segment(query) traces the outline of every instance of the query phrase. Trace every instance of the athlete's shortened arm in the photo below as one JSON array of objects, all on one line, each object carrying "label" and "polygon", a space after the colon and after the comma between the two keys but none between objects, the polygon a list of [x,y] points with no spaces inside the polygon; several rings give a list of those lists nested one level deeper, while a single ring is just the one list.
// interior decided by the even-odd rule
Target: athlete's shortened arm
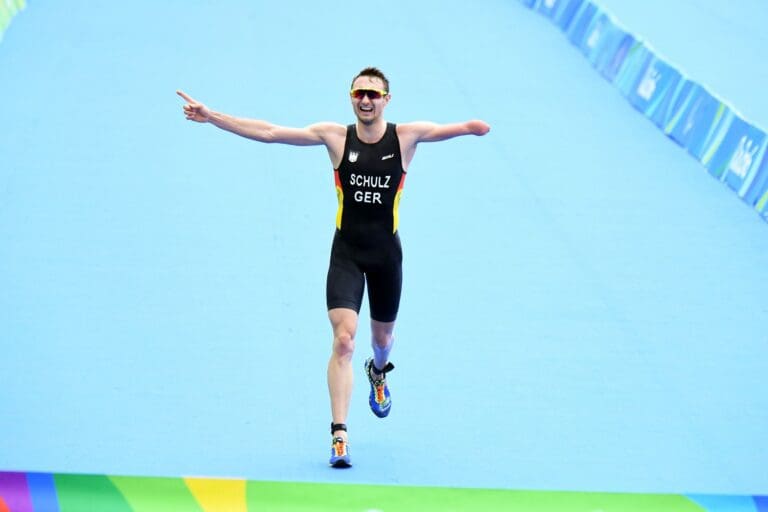
[{"label": "athlete's shortened arm", "polygon": [[489,132],[490,126],[482,120],[471,120],[466,122],[445,124],[439,124],[431,122],[416,122],[399,125],[400,131],[400,135],[409,139],[415,144],[422,142],[435,142],[449,139],[460,136],[469,135],[473,135],[482,136]]},{"label": "athlete's shortened arm", "polygon": [[440,124],[429,122],[416,122],[401,124],[397,125],[397,131],[400,141],[404,168],[407,169],[415,153],[417,145],[421,142],[435,142],[465,135],[476,135],[481,136],[487,134],[491,127],[483,121],[477,120],[472,120],[460,123]]},{"label": "athlete's shortened arm", "polygon": [[321,145],[326,144],[328,132],[340,132],[345,127],[331,123],[318,123],[302,128],[296,128],[280,126],[266,121],[237,117],[211,110],[206,106],[190,97],[182,91],[177,91],[178,95],[182,97],[187,103],[183,108],[186,119],[202,123],[209,123],[219,128],[249,139],[266,143],[279,143],[300,146]]}]

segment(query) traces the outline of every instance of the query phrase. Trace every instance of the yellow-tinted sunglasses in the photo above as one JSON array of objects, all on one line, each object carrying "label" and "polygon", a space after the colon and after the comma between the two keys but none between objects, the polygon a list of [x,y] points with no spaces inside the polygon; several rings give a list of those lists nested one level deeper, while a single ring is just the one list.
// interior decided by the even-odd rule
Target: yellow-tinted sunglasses
[{"label": "yellow-tinted sunglasses", "polygon": [[350,92],[350,96],[356,99],[361,100],[366,96],[372,100],[379,99],[387,95],[388,93],[387,91],[375,89],[359,88],[361,89],[352,89]]}]

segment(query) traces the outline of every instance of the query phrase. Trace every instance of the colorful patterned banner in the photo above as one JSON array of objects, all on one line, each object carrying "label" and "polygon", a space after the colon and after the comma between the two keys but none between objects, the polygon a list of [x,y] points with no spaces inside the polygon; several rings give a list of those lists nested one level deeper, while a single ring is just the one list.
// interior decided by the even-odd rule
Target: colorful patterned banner
[{"label": "colorful patterned banner", "polygon": [[563,31],[570,42],[582,51],[592,65],[626,97],[631,105],[646,116],[667,135],[703,164],[711,174],[724,182],[748,204],[756,209],[764,219],[768,219],[768,172],[766,168],[766,136],[765,131],[736,115],[732,108],[711,93],[703,86],[687,78],[672,64],[659,57],[648,45],[620,27],[613,17],[590,0],[520,0],[523,4],[550,19]]},{"label": "colorful patterned banner", "polygon": [[768,512],[768,501],[765,497],[739,496],[599,493],[524,491],[493,489],[475,489],[278,482],[261,482],[231,479],[128,477],[89,475],[0,472],[0,512],[242,512],[266,510],[273,512],[287,511],[338,512],[384,511],[389,512],[443,512],[449,510],[455,512],[513,511],[562,512],[600,510],[604,512],[644,512],[651,511],[684,512],[720,511],[745,512]]}]

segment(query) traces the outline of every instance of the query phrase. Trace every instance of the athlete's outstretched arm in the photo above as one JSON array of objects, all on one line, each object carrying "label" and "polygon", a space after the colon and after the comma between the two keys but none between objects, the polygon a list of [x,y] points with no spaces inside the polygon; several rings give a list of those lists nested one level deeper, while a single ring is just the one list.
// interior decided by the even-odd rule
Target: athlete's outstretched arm
[{"label": "athlete's outstretched arm", "polygon": [[472,120],[460,123],[440,124],[429,122],[416,122],[399,125],[399,134],[406,137],[415,144],[422,142],[433,142],[445,140],[456,137],[466,135],[475,135],[482,136],[489,132],[490,126],[482,120]]},{"label": "athlete's outstretched arm", "polygon": [[301,146],[318,145],[328,145],[328,136],[337,135],[345,133],[345,127],[331,123],[318,123],[302,128],[296,128],[280,126],[266,121],[236,117],[209,109],[207,106],[193,99],[182,91],[177,91],[178,95],[182,97],[186,102],[183,108],[186,119],[201,123],[209,123],[219,128],[256,141],[267,143],[278,143]]},{"label": "athlete's outstretched arm", "polygon": [[443,124],[439,124],[431,122],[414,122],[397,125],[397,132],[400,139],[404,168],[407,169],[415,153],[418,143],[423,142],[433,142],[445,140],[456,137],[466,135],[476,135],[481,136],[487,134],[491,127],[483,121],[477,120],[472,120],[461,123]]}]

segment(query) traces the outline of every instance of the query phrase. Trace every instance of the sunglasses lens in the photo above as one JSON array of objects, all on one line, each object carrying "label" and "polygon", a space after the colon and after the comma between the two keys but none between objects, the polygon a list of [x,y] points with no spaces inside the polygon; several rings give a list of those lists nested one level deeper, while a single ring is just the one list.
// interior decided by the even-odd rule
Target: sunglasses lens
[{"label": "sunglasses lens", "polygon": [[363,99],[366,95],[370,100],[379,99],[383,96],[379,91],[374,90],[362,89],[356,89],[352,91],[353,98],[358,99]]}]

